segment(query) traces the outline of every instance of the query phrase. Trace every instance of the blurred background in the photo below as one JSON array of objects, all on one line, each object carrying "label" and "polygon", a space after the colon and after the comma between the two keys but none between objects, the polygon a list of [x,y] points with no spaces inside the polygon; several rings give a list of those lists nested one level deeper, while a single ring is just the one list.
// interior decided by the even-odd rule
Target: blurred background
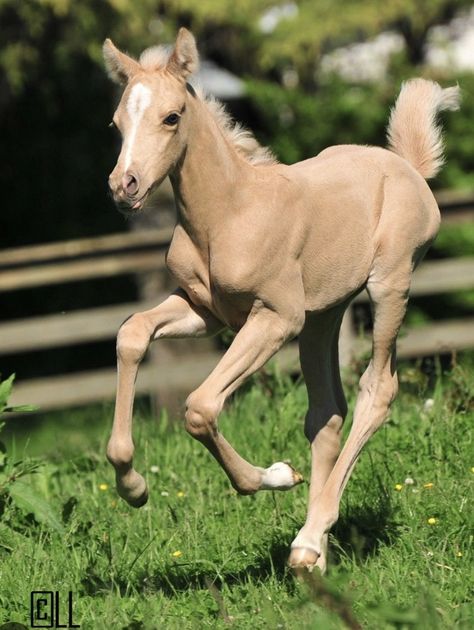
[{"label": "blurred background", "polygon": [[[385,144],[387,118],[403,80],[416,75],[433,79],[446,86],[459,82],[463,95],[462,110],[442,116],[446,142],[446,165],[432,183],[443,209],[444,225],[416,291],[408,315],[403,357],[421,361],[428,372],[433,356],[440,353],[449,362],[457,351],[469,353],[474,346],[474,263],[474,8],[466,0],[302,0],[288,3],[268,0],[78,0],[4,0],[0,4],[0,129],[2,160],[0,179],[4,202],[0,222],[0,369],[3,379],[16,372],[16,403],[39,403],[42,413],[112,399],[114,387],[115,335],[120,322],[138,307],[156,302],[171,282],[163,268],[163,257],[173,221],[173,202],[166,184],[148,214],[132,222],[119,215],[108,196],[107,178],[119,150],[116,134],[108,126],[119,94],[104,73],[101,48],[106,36],[134,56],[156,43],[172,43],[180,26],[189,27],[197,38],[202,64],[197,82],[224,101],[233,115],[254,131],[259,141],[270,146],[282,162],[290,163],[310,157],[333,143]],[[190,342],[155,349],[139,383],[139,393],[152,393],[155,403],[173,405],[178,392],[189,391],[196,379],[209,372],[225,339],[195,348]],[[349,334],[354,338],[371,327],[368,305],[362,300],[352,308]]]}]

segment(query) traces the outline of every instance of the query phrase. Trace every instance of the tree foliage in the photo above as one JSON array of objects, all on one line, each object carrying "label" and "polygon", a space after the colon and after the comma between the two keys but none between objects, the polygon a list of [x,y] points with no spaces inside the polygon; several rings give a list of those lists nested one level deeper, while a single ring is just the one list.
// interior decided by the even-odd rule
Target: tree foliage
[{"label": "tree foliage", "polygon": [[[339,46],[370,37],[385,29],[396,30],[402,34],[406,42],[409,61],[416,64],[423,62],[427,34],[432,26],[449,21],[460,9],[471,6],[470,0],[385,0],[382,4],[371,0],[298,0],[286,3],[273,0],[169,0],[87,0],[0,0],[0,15],[3,37],[0,46],[0,67],[9,86],[15,93],[39,75],[45,57],[67,71],[74,56],[82,55],[100,64],[102,42],[107,35],[135,53],[159,41],[170,41],[178,25],[188,25],[198,37],[205,52],[224,61],[228,67],[239,74],[249,72],[260,77],[275,78],[276,74],[290,64],[310,83],[317,74],[319,60],[322,54]],[[272,12],[277,16],[279,10],[281,14],[269,31],[262,26],[262,20]],[[289,6],[294,9],[286,13],[281,9]]]}]

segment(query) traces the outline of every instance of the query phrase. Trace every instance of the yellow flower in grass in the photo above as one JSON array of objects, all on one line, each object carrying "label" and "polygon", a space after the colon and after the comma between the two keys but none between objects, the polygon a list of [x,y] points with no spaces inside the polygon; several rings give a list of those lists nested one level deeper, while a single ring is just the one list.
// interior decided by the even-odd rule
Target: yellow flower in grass
[{"label": "yellow flower in grass", "polygon": [[472,468],[471,466],[471,470],[470,468],[472,474],[473,472],[474,474],[474,466]]},{"label": "yellow flower in grass", "polygon": [[435,517],[431,517],[427,519],[427,523],[430,525],[434,525],[436,524],[438,519],[434,518]]},{"label": "yellow flower in grass", "polygon": [[177,496],[181,498],[185,496],[185,492],[183,491],[178,491],[177,494]]},{"label": "yellow flower in grass", "polygon": [[171,553],[172,557],[178,558],[182,556],[182,552],[183,551],[177,550]]},{"label": "yellow flower in grass", "polygon": [[108,490],[109,486],[107,483],[102,483],[98,486],[101,491],[104,491]]},{"label": "yellow flower in grass", "polygon": [[423,487],[426,489],[430,489],[434,487],[434,483],[430,482],[423,484]]},{"label": "yellow flower in grass", "polygon": [[403,485],[399,483],[397,483],[394,487],[395,490],[397,491],[401,491],[403,489]]},{"label": "yellow flower in grass", "polygon": [[463,553],[460,551],[459,550],[456,554],[456,558],[457,557],[459,558],[463,556]]}]

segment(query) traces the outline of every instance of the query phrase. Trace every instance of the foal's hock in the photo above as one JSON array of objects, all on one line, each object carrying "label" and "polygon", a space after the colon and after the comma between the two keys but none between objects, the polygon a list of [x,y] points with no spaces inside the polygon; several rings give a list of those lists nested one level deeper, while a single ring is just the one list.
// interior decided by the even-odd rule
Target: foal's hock
[{"label": "foal's hock", "polygon": [[[115,468],[118,494],[136,508],[147,502],[146,482],[133,468],[132,414],[135,381],[140,363],[150,343],[160,338],[212,335],[227,327],[237,331],[233,343],[203,384],[187,397],[186,430],[208,448],[239,493],[250,494],[263,489],[288,490],[303,479],[288,463],[279,462],[263,469],[244,460],[219,432],[217,419],[227,397],[289,340],[298,335],[302,369],[307,387],[309,403],[304,430],[311,446],[312,464],[307,520],[293,542],[289,562],[294,567],[325,570],[328,532],[338,517],[340,498],[363,445],[382,423],[396,394],[395,345],[407,302],[411,275],[439,230],[439,209],[424,178],[435,176],[443,162],[441,134],[434,120],[438,110],[458,108],[458,87],[443,89],[435,83],[418,78],[404,84],[390,118],[387,149],[352,145],[330,147],[317,156],[290,166],[281,164],[247,132],[232,123],[221,105],[190,88],[186,78],[199,66],[194,36],[181,28],[173,50],[157,47],[146,50],[137,61],[118,50],[109,39],[104,44],[105,63],[110,77],[125,88],[113,120],[123,137],[122,150],[108,182],[120,211],[131,215],[145,207],[149,194],[169,175],[176,199],[177,222],[166,262],[179,287],[158,307],[131,316],[120,329],[117,340],[118,380],[115,417],[106,455]],[[343,313],[352,298],[365,287],[372,301],[374,323],[372,359],[362,377],[350,435],[340,452],[341,429],[347,409],[339,373],[338,338]]]}]

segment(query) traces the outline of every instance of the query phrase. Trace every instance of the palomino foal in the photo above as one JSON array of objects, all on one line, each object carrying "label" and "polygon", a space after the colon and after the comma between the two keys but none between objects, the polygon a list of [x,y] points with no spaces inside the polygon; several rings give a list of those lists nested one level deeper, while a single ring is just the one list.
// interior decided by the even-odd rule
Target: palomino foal
[{"label": "palomino foal", "polygon": [[[442,163],[442,142],[434,117],[439,110],[458,108],[458,87],[444,89],[432,82],[416,78],[404,85],[391,116],[388,131],[389,149],[351,145],[330,147],[315,157],[290,166],[278,163],[251,135],[232,124],[218,104],[197,94],[185,80],[197,68],[198,56],[193,35],[181,28],[172,52],[159,47],[145,51],[138,62],[118,50],[109,39],[104,44],[105,61],[110,77],[125,88],[113,121],[123,136],[123,146],[108,184],[121,211],[132,214],[142,209],[150,192],[169,175],[174,189],[178,218],[166,262],[180,287],[156,308],[132,315],[121,327],[117,338],[118,382],[115,417],[106,455],[115,468],[118,493],[132,506],[139,507],[147,501],[146,481],[133,468],[132,414],[136,373],[150,342],[162,338],[212,335],[226,327],[238,331],[230,347],[203,384],[186,399],[186,430],[208,448],[239,493],[250,494],[262,489],[289,489],[303,479],[290,465],[279,461],[268,468],[255,466],[243,459],[218,431],[217,419],[227,397],[289,340],[298,335],[302,368],[310,400],[304,429],[311,446],[312,464],[307,520],[293,542],[289,562],[292,567],[325,570],[328,532],[337,519],[341,495],[363,446],[383,422],[397,391],[394,345],[406,308],[411,275],[438,231],[440,212],[425,179],[436,174]],[[352,298],[365,287],[373,304],[373,355],[362,378],[351,431],[340,453],[341,428],[347,410],[338,367],[338,335],[343,313]]]}]

